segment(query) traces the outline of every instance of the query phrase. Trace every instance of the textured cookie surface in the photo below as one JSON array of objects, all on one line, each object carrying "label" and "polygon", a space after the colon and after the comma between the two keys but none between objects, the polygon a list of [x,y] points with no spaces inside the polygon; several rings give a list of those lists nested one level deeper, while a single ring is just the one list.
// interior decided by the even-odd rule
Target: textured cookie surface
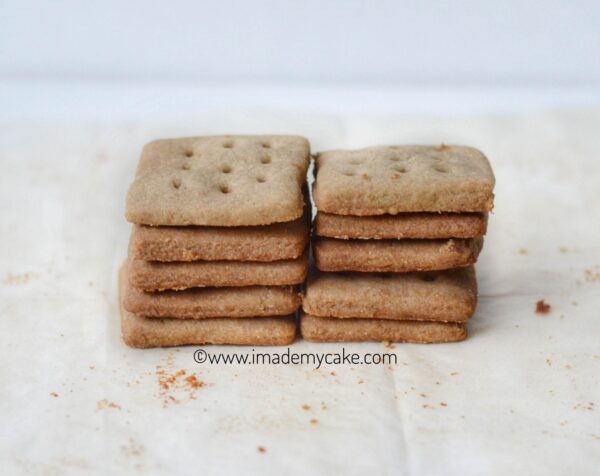
[{"label": "textured cookie surface", "polygon": [[429,271],[464,267],[475,263],[483,245],[483,238],[438,240],[341,240],[329,238],[316,238],[313,244],[313,249],[316,267],[322,271],[394,272]]},{"label": "textured cookie surface", "polygon": [[395,215],[364,216],[340,215],[318,212],[315,221],[315,235],[343,239],[401,239],[406,238],[421,239],[470,238],[485,235],[487,227],[487,214],[483,213],[402,213]]},{"label": "textured cookie surface", "polygon": [[179,290],[197,287],[227,287],[250,286],[280,286],[301,284],[306,277],[308,266],[308,253],[306,252],[300,257],[295,259],[266,262],[211,261],[169,262],[152,262],[134,259],[130,260],[129,269],[129,281],[135,287],[143,291]]},{"label": "textured cookie surface", "polygon": [[126,279],[126,271],[122,269],[120,275],[120,296],[121,326],[123,339],[128,346],[140,348],[163,347],[185,345],[220,344],[249,345],[289,345],[294,341],[296,332],[296,321],[294,316],[232,319],[228,318],[189,319],[151,318],[144,318],[125,310],[123,306],[124,286]]},{"label": "textured cookie surface", "polygon": [[188,225],[233,226],[261,225],[295,220],[302,215],[303,207],[302,186],[306,179],[306,173],[310,160],[309,144],[305,138],[294,136],[209,136],[189,138],[160,140],[149,143],[143,150],[134,181],[127,192],[126,217],[132,223],[152,225]]},{"label": "textured cookie surface", "polygon": [[364,318],[461,322],[468,320],[474,313],[477,302],[477,288],[474,267],[453,270],[421,273],[314,273],[309,276],[302,305],[305,312],[311,315],[321,317],[354,318]]},{"label": "textured cookie surface", "polygon": [[494,175],[485,156],[477,150],[469,147],[444,145],[439,147],[421,146],[405,146],[375,147],[351,151],[343,150],[323,152],[316,156],[316,180],[313,186],[313,195],[316,206],[321,212],[346,215],[371,215],[394,214],[402,212],[479,212],[490,211],[493,206]]},{"label": "textured cookie surface", "polygon": [[353,342],[376,341],[419,343],[440,343],[460,341],[466,339],[467,333],[465,325],[460,323],[452,323],[374,319],[343,319],[311,316],[303,313],[300,320],[300,329],[303,339],[314,342]]},{"label": "textured cookie surface", "polygon": [[309,241],[310,217],[308,206],[302,218],[289,222],[261,226],[235,227],[204,227],[198,226],[176,227],[154,227],[143,225],[135,225],[132,232],[130,246],[130,254],[137,259],[153,261],[235,260],[240,261],[271,261],[296,258],[302,255]]},{"label": "textured cookie surface", "polygon": [[125,310],[144,317],[157,317],[191,319],[218,317],[238,318],[243,317],[283,316],[292,314],[299,308],[301,300],[298,291],[290,286],[256,286],[229,288],[199,288],[180,291],[143,292],[127,284],[124,295],[123,304]]}]

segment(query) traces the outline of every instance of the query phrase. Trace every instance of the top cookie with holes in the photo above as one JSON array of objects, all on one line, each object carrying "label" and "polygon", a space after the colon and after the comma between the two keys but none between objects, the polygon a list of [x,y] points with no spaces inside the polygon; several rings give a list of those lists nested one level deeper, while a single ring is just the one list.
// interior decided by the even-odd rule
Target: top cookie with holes
[{"label": "top cookie with holes", "polygon": [[442,145],[438,146],[417,146],[411,145],[364,148],[359,150],[339,150],[320,153],[316,156],[316,180],[313,186],[313,198],[319,211],[335,214],[364,216],[371,215],[396,214],[406,212],[478,212],[491,211],[493,207],[493,189],[495,181],[489,162],[481,152],[471,147]]},{"label": "top cookie with holes", "polygon": [[134,181],[127,192],[126,217],[132,223],[150,225],[169,225],[250,226],[292,221],[302,216],[304,204],[302,189],[310,161],[309,143],[305,138],[297,136],[213,136],[160,140],[152,142],[144,147]]}]

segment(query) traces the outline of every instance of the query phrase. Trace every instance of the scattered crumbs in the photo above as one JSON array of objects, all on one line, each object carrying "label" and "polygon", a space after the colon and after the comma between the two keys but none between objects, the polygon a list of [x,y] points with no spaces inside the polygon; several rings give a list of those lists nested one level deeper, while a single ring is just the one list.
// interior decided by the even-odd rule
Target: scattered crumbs
[{"label": "scattered crumbs", "polygon": [[266,448],[262,446],[258,446],[257,449],[257,451],[260,453],[264,453],[262,454],[266,453]]},{"label": "scattered crumbs", "polygon": [[546,358],[546,363],[548,366],[552,366],[552,362],[550,358]]},{"label": "scattered crumbs", "polygon": [[580,410],[593,411],[595,410],[594,406],[595,406],[594,402],[588,402],[587,404],[581,403],[579,403],[573,406],[573,410]]},{"label": "scattered crumbs", "polygon": [[336,376],[336,375],[335,371],[331,371],[330,374],[332,376]]},{"label": "scattered crumbs", "polygon": [[98,410],[105,409],[114,409],[121,410],[121,406],[117,404],[106,399],[102,399],[97,402],[97,408]]},{"label": "scattered crumbs", "polygon": [[528,254],[528,250],[524,248],[519,248],[517,251],[518,254],[521,255],[526,255]]},{"label": "scattered crumbs", "polygon": [[363,384],[364,382],[365,381],[361,378],[360,378],[357,383],[359,384]]},{"label": "scattered crumbs", "polygon": [[311,406],[307,404],[303,404],[302,407],[303,410],[308,411],[309,411],[311,407],[309,407]]},{"label": "scattered crumbs", "polygon": [[318,424],[318,420],[314,418],[313,417],[310,421],[310,425],[311,424],[315,425]]},{"label": "scattered crumbs", "polygon": [[535,313],[538,314],[546,314],[550,313],[551,305],[546,303],[543,299],[536,302]]},{"label": "scattered crumbs", "polygon": [[[166,370],[160,365],[156,365],[155,374],[157,378],[157,382],[159,389],[159,397],[162,401],[163,407],[167,407],[170,403],[179,404],[181,400],[182,394],[186,395],[189,400],[195,400],[197,390],[205,386],[205,382],[199,380],[195,374],[188,375],[186,371],[182,369],[175,372]],[[168,366],[172,366],[172,354],[168,359]]]},{"label": "scattered crumbs", "polygon": [[458,375],[458,372],[452,372],[451,371],[450,376],[454,376]]},{"label": "scattered crumbs", "polygon": [[383,341],[382,343],[384,347],[385,348],[389,350],[393,350],[397,347],[390,342],[388,341]]},{"label": "scattered crumbs", "polygon": [[560,246],[559,248],[559,252],[564,254],[568,252],[568,248],[564,246]]},{"label": "scattered crumbs", "polygon": [[8,273],[3,281],[3,284],[12,285],[21,285],[26,284],[33,278],[37,277],[36,273],[29,272],[24,273],[14,274]]},{"label": "scattered crumbs", "polygon": [[423,393],[418,394],[423,398],[427,398],[427,395]]},{"label": "scattered crumbs", "polygon": [[449,146],[442,142],[441,144],[436,147],[436,150],[439,151],[443,151],[449,149]]},{"label": "scattered crumbs", "polygon": [[435,384],[437,385],[441,385],[439,381],[436,381]]},{"label": "scattered crumbs", "polygon": [[426,409],[427,408],[433,408],[428,404],[422,404],[422,408]]},{"label": "scattered crumbs", "polygon": [[94,365],[90,365],[89,368],[90,370],[94,370],[95,368],[95,366]]},{"label": "scattered crumbs", "polygon": [[49,395],[56,398],[59,396],[58,393],[54,392],[50,392],[50,394]]},{"label": "scattered crumbs", "polygon": [[563,427],[569,423],[567,422],[569,421],[565,420],[560,422],[560,426],[564,426]]},{"label": "scattered crumbs", "polygon": [[129,457],[140,457],[144,451],[144,447],[142,445],[138,444],[131,438],[130,438],[127,445],[121,445],[121,452],[124,456]]},{"label": "scattered crumbs", "polygon": [[570,370],[571,368],[572,370],[572,366],[569,364],[565,364],[565,368]]},{"label": "scattered crumbs", "polygon": [[327,406],[325,402],[322,401],[321,404],[321,410],[325,411],[326,409],[327,411]]},{"label": "scattered crumbs", "polygon": [[443,402],[440,402],[440,406],[442,407],[446,407],[448,406],[447,403]]},{"label": "scattered crumbs", "polygon": [[600,265],[597,265],[593,267],[584,271],[585,273],[585,280],[588,282],[595,283],[599,283],[600,281]]}]

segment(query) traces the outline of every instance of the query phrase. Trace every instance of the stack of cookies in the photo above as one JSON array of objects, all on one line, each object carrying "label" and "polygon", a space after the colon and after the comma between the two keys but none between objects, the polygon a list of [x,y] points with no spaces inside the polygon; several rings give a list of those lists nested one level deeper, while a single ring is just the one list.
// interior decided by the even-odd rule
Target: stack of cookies
[{"label": "stack of cookies", "polygon": [[306,197],[306,174],[310,160],[309,144],[305,138],[291,136],[215,136],[155,141],[144,148],[135,177],[127,195],[126,218],[134,224],[129,249],[129,257],[120,274],[120,284],[123,338],[132,347],[150,347],[213,343],[219,344],[284,345],[294,341],[296,330],[295,313],[300,305],[299,286],[305,281],[308,265],[308,245],[311,216]]},{"label": "stack of cookies", "polygon": [[438,147],[416,146],[377,147],[351,151],[329,151],[316,156],[316,178],[312,195],[317,209],[313,247],[316,269],[307,282],[301,319],[301,334],[309,341],[398,341],[425,343],[459,341],[466,337],[466,322],[474,313],[477,301],[477,289],[474,266],[482,247],[487,225],[487,214],[493,207],[494,176],[485,155],[473,148],[443,145]]}]

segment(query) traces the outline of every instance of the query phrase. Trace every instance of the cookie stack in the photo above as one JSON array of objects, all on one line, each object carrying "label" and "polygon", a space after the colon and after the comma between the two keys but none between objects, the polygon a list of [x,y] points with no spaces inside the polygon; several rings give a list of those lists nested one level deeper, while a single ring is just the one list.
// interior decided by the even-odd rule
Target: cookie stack
[{"label": "cookie stack", "polygon": [[315,222],[313,247],[316,269],[307,282],[301,319],[301,334],[309,341],[400,341],[426,343],[459,341],[466,337],[466,322],[474,313],[477,301],[477,289],[474,266],[482,247],[487,225],[487,214],[493,207],[494,176],[486,157],[474,148],[442,145],[438,147],[416,146],[377,147],[351,151],[329,151],[316,156],[316,179],[313,188],[314,201],[318,211]]},{"label": "cookie stack", "polygon": [[306,173],[310,160],[309,144],[305,138],[293,136],[214,136],[155,141],[145,147],[127,197],[126,218],[134,224],[130,242],[128,259],[120,272],[120,284],[123,338],[132,347],[153,347],[213,343],[217,344],[284,345],[293,342],[296,330],[295,313],[300,305],[299,285],[304,282],[307,273],[310,214],[305,197]]}]

